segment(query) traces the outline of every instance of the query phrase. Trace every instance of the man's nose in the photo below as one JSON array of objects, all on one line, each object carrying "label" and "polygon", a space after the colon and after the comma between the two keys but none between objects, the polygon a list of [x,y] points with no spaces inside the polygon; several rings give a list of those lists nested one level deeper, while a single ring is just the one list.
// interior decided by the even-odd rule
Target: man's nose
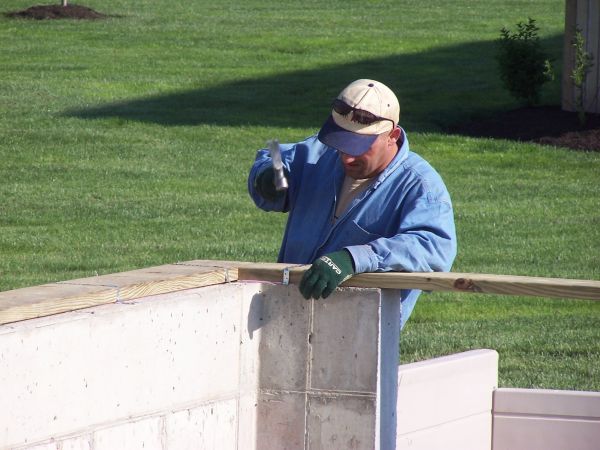
[{"label": "man's nose", "polygon": [[353,162],[356,158],[350,155],[344,154],[346,153],[341,153],[342,162],[346,164],[349,164]]}]

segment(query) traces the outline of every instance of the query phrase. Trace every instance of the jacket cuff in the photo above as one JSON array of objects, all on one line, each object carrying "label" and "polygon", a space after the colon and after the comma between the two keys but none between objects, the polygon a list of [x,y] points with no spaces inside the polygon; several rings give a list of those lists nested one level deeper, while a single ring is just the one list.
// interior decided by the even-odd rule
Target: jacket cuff
[{"label": "jacket cuff", "polygon": [[377,261],[377,257],[375,253],[372,248],[368,245],[359,245],[355,246],[344,247],[351,255],[354,263],[355,273],[373,272],[377,270],[378,266]]}]

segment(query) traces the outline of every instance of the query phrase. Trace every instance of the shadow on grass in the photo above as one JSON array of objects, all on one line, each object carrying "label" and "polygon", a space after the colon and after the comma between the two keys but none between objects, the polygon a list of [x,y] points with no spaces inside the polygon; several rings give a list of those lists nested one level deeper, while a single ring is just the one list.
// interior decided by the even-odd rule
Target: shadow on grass
[{"label": "shadow on grass", "polygon": [[[112,117],[171,126],[209,124],[225,126],[261,126],[318,128],[328,115],[330,102],[347,83],[359,78],[371,78],[384,82],[398,94],[402,110],[401,121],[404,126],[415,131],[441,131],[454,124],[496,111],[511,105],[511,100],[500,84],[495,58],[496,42],[486,41],[441,47],[415,54],[401,54],[309,70],[289,72],[261,78],[242,79],[212,87],[189,90],[151,97],[142,98],[77,110],[68,111],[63,115],[88,119]],[[543,46],[555,60],[555,67],[560,68],[562,35],[556,35],[542,41]],[[545,88],[556,103],[559,99],[560,73],[551,86]]]}]

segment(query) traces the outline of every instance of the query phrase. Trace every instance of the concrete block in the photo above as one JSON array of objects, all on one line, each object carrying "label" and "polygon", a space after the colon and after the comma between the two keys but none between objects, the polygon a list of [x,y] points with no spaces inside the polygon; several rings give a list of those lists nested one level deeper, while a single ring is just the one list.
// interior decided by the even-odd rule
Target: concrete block
[{"label": "concrete block", "polygon": [[199,407],[167,415],[165,421],[166,449],[171,450],[189,450],[204,449],[237,450],[237,431],[238,423],[237,419],[238,407],[236,399],[207,404]]},{"label": "concrete block", "polygon": [[493,450],[598,450],[600,441],[600,393],[594,392],[562,391],[525,389],[499,389],[494,393]]},{"label": "concrete block", "polygon": [[228,285],[189,290],[173,296],[161,295],[133,303],[110,305],[17,323],[4,327],[0,336],[0,399],[12,408],[0,408],[0,445],[17,445],[74,433],[91,425],[109,423],[166,409],[179,409],[189,404],[205,402],[217,398],[232,398],[237,395],[240,378],[240,340],[242,292],[239,287]]},{"label": "concrete block", "polygon": [[260,328],[262,333],[258,350],[258,356],[260,363],[260,377],[259,381],[261,389],[298,391],[306,389],[306,369],[308,358],[308,343],[310,303],[301,297],[296,286],[267,286],[261,293],[255,294],[252,298],[249,314],[249,318],[256,328]]},{"label": "concrete block", "polygon": [[[308,302],[301,297],[296,286],[266,286],[252,300],[249,315],[257,325],[249,328],[260,329],[261,342],[259,352],[260,366],[256,445],[258,449],[351,448],[375,448],[378,437],[377,399],[380,363],[380,332],[379,321],[382,305],[379,289],[344,289],[336,292],[326,300]],[[397,346],[398,332],[393,347],[395,365],[390,366],[394,381],[397,373]],[[396,309],[399,314],[399,301]]]},{"label": "concrete block", "polygon": [[494,393],[494,414],[523,414],[545,416],[586,417],[592,420],[596,419],[600,420],[600,392],[566,391],[537,389],[499,388]]},{"label": "concrete block", "polygon": [[54,442],[51,443],[41,444],[23,448],[22,450],[58,450],[58,444]]},{"label": "concrete block", "polygon": [[376,448],[376,398],[338,395],[339,396],[326,396],[322,395],[309,395],[309,412],[307,420],[307,436],[310,450],[336,450],[359,449],[370,450]]},{"label": "concrete block", "polygon": [[598,450],[600,440],[600,422],[596,421],[576,420],[558,420],[542,417],[535,418],[527,417],[511,417],[496,415],[494,421],[493,450],[500,450]]},{"label": "concrete block", "polygon": [[261,340],[261,334],[262,332],[260,318],[260,302],[255,301],[255,297],[260,295],[263,291],[263,285],[259,283],[249,283],[240,285],[242,292],[240,316],[241,331],[239,335],[239,367],[238,390],[241,396],[249,395],[255,397],[259,386],[260,359],[257,357]]},{"label": "concrete block", "polygon": [[487,412],[471,416],[462,418],[423,429],[400,435],[397,438],[397,450],[491,450],[491,413]]},{"label": "concrete block", "polygon": [[59,442],[59,446],[58,450],[93,450],[91,442],[93,436],[89,435],[84,436],[66,439]]},{"label": "concrete block", "polygon": [[256,446],[257,438],[257,430],[259,425],[257,417],[258,405],[258,394],[255,392],[247,394],[241,395],[238,402],[238,429],[237,434],[238,450],[241,450],[242,445],[239,443],[243,443],[243,448],[249,450],[261,450]]},{"label": "concrete block", "polygon": [[289,450],[304,449],[305,431],[305,413],[306,395],[302,393],[261,392],[258,401],[258,422],[256,448],[260,450]]},{"label": "concrete block", "polygon": [[125,423],[121,425],[110,428],[100,430],[95,432],[93,438],[93,450],[164,450],[163,445],[163,423],[161,418],[152,418],[135,422]]},{"label": "concrete block", "polygon": [[[399,436],[427,428],[437,426],[467,417],[484,413],[491,414],[493,389],[497,386],[498,353],[492,350],[475,350],[400,366],[398,380],[397,432]],[[491,440],[491,430],[489,426],[487,430]]]},{"label": "concrete block", "polygon": [[326,299],[314,302],[313,325],[311,340],[312,361],[310,387],[314,389],[375,393],[377,389],[377,379],[379,331],[380,291],[372,289],[353,289],[347,288],[336,292]]}]

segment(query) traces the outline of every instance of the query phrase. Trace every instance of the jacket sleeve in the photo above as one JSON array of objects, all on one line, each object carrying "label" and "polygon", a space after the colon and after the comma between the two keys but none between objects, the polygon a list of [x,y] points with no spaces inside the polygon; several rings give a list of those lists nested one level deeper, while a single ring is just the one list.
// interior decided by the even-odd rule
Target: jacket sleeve
[{"label": "jacket sleeve", "polygon": [[258,174],[272,164],[272,160],[267,149],[262,149],[257,152],[255,160],[251,168],[248,179],[248,191],[256,206],[266,211],[289,212],[294,206],[295,200],[301,187],[303,178],[305,173],[305,166],[307,163],[313,165],[317,163],[323,154],[327,153],[328,147],[318,141],[317,136],[313,135],[303,141],[296,143],[280,143],[282,161],[288,180],[288,187],[283,197],[274,202],[268,201],[260,196],[255,187],[255,181]]},{"label": "jacket sleeve", "polygon": [[369,272],[401,271],[414,272],[449,271],[455,258],[457,249],[455,229],[452,207],[449,196],[444,186],[443,194],[437,197],[428,192],[421,191],[406,202],[399,212],[400,216],[399,226],[396,234],[391,237],[379,238],[366,244],[346,247],[352,255],[355,265],[356,273]]},{"label": "jacket sleeve", "polygon": [[[265,199],[257,192],[255,182],[258,175],[264,170],[272,164],[272,160],[267,149],[262,149],[257,152],[255,161],[250,171],[248,179],[248,191],[256,206],[266,211],[288,212],[288,201],[289,189],[285,191],[285,195],[275,201],[269,201]],[[285,168],[289,171],[289,162],[293,157],[293,148],[289,148],[284,152],[282,148],[282,160]]]}]

